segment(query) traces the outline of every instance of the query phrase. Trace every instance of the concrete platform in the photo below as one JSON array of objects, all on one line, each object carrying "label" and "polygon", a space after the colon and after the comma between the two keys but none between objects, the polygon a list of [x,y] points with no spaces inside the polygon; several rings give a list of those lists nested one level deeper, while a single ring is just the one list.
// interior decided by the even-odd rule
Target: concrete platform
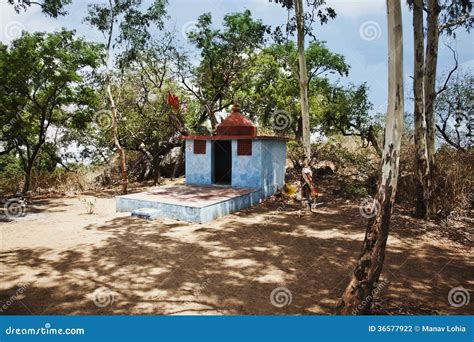
[{"label": "concrete platform", "polygon": [[249,207],[258,203],[262,197],[262,192],[258,189],[236,188],[217,186],[202,186],[179,185],[175,186],[165,186],[153,188],[146,192],[139,193],[120,196],[116,197],[116,212],[133,212],[133,216],[144,217],[151,220],[160,217],[181,220],[191,222],[204,223],[226,215]]}]

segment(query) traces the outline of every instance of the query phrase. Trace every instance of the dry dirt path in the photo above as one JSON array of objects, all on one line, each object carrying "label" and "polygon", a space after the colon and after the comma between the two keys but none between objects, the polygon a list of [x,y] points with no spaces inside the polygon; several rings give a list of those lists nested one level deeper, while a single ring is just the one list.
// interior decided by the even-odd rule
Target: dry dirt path
[{"label": "dry dirt path", "polygon": [[[360,250],[365,228],[365,221],[354,204],[335,202],[321,206],[316,214],[301,215],[294,206],[280,207],[278,203],[271,202],[201,225],[168,220],[146,221],[115,212],[115,201],[113,195],[96,195],[96,214],[88,215],[78,197],[37,200],[33,202],[32,213],[25,218],[14,222],[0,222],[1,260],[0,303],[3,307],[1,314],[298,314],[332,314]],[[474,297],[468,305],[457,308],[448,304],[448,291],[459,286],[473,290],[474,285],[472,256],[467,248],[444,238],[435,239],[399,220],[389,240],[383,278],[387,282],[380,294],[390,306],[405,305],[436,310],[441,314],[474,314]],[[281,308],[272,305],[270,299],[271,292],[282,285],[291,292],[291,303]],[[85,195],[79,198],[93,198]]]}]

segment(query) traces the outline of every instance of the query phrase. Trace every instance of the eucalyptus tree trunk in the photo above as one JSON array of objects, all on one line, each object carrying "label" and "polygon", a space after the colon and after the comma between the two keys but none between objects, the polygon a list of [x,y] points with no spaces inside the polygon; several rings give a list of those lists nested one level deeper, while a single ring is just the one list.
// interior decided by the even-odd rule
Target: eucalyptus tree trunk
[{"label": "eucalyptus tree trunk", "polygon": [[342,314],[364,314],[370,311],[374,291],[379,288],[378,283],[383,265],[392,209],[395,198],[398,178],[400,146],[403,127],[404,102],[403,79],[403,48],[401,7],[400,0],[387,0],[388,46],[389,55],[388,60],[388,103],[386,123],[384,148],[381,167],[382,171],[378,191],[375,197],[373,206],[375,215],[368,223],[362,249],[357,265],[338,305],[338,311]]},{"label": "eucalyptus tree trunk", "polygon": [[429,169],[429,178],[431,183],[431,187],[429,197],[428,216],[432,216],[436,214],[436,206],[434,188],[436,172],[435,154],[436,150],[435,143],[435,134],[436,130],[435,121],[435,101],[437,93],[436,90],[436,79],[438,52],[439,36],[438,18],[440,12],[440,8],[437,0],[428,0],[427,33],[427,41],[425,61],[424,80],[424,89],[425,115],[427,127],[427,146]]},{"label": "eucalyptus tree trunk", "polygon": [[423,12],[423,0],[414,0],[413,5],[413,20],[414,42],[414,78],[413,85],[414,97],[415,149],[416,191],[417,195],[415,213],[418,218],[427,218],[431,189],[430,171],[429,167],[427,145],[427,128],[425,114],[424,90],[423,86],[424,80],[424,35]]},{"label": "eucalyptus tree trunk", "polygon": [[120,143],[118,136],[118,115],[116,106],[111,89],[111,79],[109,63],[110,63],[110,51],[112,47],[112,43],[114,24],[115,19],[113,5],[111,0],[109,0],[110,12],[110,25],[106,50],[107,75],[106,84],[106,89],[111,109],[112,119],[112,127],[114,143],[115,146],[119,155],[120,162],[121,166],[121,181],[122,191],[121,191],[123,195],[127,194],[128,190],[128,178],[125,152]]},{"label": "eucalyptus tree trunk", "polygon": [[303,0],[295,0],[295,12],[297,28],[297,43],[299,66],[299,76],[300,98],[302,125],[302,142],[304,154],[304,166],[308,165],[311,157],[310,134],[309,106],[308,91],[308,83],[307,68],[305,54],[305,38],[304,15]]},{"label": "eucalyptus tree trunk", "polygon": [[127,194],[128,188],[128,178],[126,161],[126,157],[124,149],[122,148],[118,138],[118,128],[117,117],[118,119],[117,111],[114,99],[111,90],[110,81],[108,81],[106,88],[111,108],[112,118],[112,125],[114,144],[116,148],[119,155],[120,162],[121,168],[121,178],[122,194]]}]

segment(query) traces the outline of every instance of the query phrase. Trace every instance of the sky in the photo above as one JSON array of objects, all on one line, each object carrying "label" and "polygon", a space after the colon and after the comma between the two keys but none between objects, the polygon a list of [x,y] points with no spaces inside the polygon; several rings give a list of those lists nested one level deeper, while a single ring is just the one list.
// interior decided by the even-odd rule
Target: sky
[{"label": "sky", "polygon": [[[366,81],[370,89],[369,96],[376,112],[385,112],[387,101],[387,37],[385,0],[327,0],[327,4],[335,9],[337,17],[324,26],[314,25],[313,33],[320,40],[326,41],[327,46],[331,51],[344,55],[351,69],[348,77],[341,79],[342,84],[360,84]],[[184,32],[192,28],[199,15],[211,11],[215,27],[219,27],[225,14],[250,9],[254,18],[261,19],[264,24],[274,26],[286,23],[287,13],[281,6],[266,0],[170,0],[167,9],[169,17],[167,28],[175,30],[182,45],[187,46]],[[20,35],[23,29],[29,32],[40,31],[52,32],[63,27],[76,30],[77,34],[89,40],[103,42],[103,36],[82,21],[87,13],[88,4],[102,2],[104,0],[74,0],[68,8],[69,15],[55,19],[43,15],[38,6],[33,6],[26,11],[18,14],[4,0],[0,0],[0,41],[6,44]],[[413,40],[411,12],[402,0],[404,39],[404,67],[405,91],[407,96],[411,95],[412,82],[410,77],[413,71]],[[464,32],[459,32],[456,39],[450,41],[458,53],[459,69],[465,71],[474,69],[474,37]],[[446,39],[442,37],[438,65],[439,75],[447,74],[454,64],[451,51],[444,46]],[[407,101],[407,111],[410,107],[410,101]]]}]

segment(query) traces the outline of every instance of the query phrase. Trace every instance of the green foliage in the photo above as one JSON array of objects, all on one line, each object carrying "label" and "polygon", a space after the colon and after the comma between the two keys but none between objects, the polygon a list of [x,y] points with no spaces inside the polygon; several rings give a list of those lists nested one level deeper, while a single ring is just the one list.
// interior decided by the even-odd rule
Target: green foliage
[{"label": "green foliage", "polygon": [[344,197],[355,198],[367,197],[367,195],[373,195],[376,190],[377,181],[379,177],[379,163],[378,158],[372,149],[360,148],[357,138],[337,136],[323,143],[313,145],[313,150],[312,157],[316,162],[333,162],[338,179],[339,177],[340,188],[336,190],[336,194]]},{"label": "green foliage", "polygon": [[459,0],[455,1],[447,0],[442,0],[438,3],[440,7],[440,19],[442,31],[441,33],[445,32],[448,36],[455,36],[456,29],[462,27],[468,32],[474,25],[474,19],[472,15],[473,3],[469,0]]},{"label": "green foliage", "polygon": [[0,121],[8,123],[0,128],[0,140],[5,151],[15,150],[19,155],[23,169],[26,173],[30,172],[38,154],[46,142],[49,129],[63,127],[73,128],[76,123],[79,127],[86,120],[90,120],[97,100],[95,92],[91,90],[91,85],[86,82],[85,77],[87,68],[97,68],[100,64],[103,49],[99,44],[89,43],[74,37],[74,32],[64,30],[53,34],[37,33],[32,34],[24,33],[22,37],[12,42],[11,46],[0,45]]},{"label": "green foliage", "polygon": [[[336,18],[336,13],[332,7],[327,6],[325,0],[307,0],[303,2],[303,7],[305,7],[304,26],[305,34],[315,39],[317,39],[313,33],[312,27],[314,23],[318,22],[322,25],[327,23],[330,20]],[[279,26],[275,29],[274,38],[277,42],[281,43],[287,41],[287,35],[293,35],[296,31],[296,19],[294,15],[288,17],[288,21],[285,25]],[[270,0],[268,1],[278,3],[280,4],[289,11],[294,11],[295,5],[294,0]],[[285,31],[286,35],[282,32]],[[304,4],[306,1],[306,7]],[[284,26],[284,29],[281,27]]]},{"label": "green foliage", "polygon": [[166,15],[166,0],[153,0],[151,5],[146,10],[142,10],[142,0],[113,0],[106,4],[101,3],[89,5],[89,9],[88,14],[84,20],[101,32],[102,32],[107,39],[107,51],[115,47],[120,51],[116,61],[122,69],[131,62],[136,59],[138,54],[146,48],[151,38],[151,32],[153,25],[160,30],[164,27],[164,19]]},{"label": "green foliage", "polygon": [[50,16],[55,18],[59,16],[62,16],[67,14],[65,7],[70,4],[73,0],[40,0],[36,1],[26,0],[6,0],[9,4],[14,6],[15,11],[18,13],[21,11],[25,11],[32,5],[40,5],[42,12]]},{"label": "green foliage", "polygon": [[[260,121],[262,125],[275,128],[279,131],[294,133],[297,137],[301,136],[298,64],[297,48],[292,41],[285,44],[274,44],[261,51],[253,64],[246,73],[246,86],[238,93],[238,97],[242,99],[242,107],[255,115]],[[336,85],[329,80],[330,75],[347,76],[350,68],[342,55],[330,51],[322,41],[311,41],[305,53],[307,58],[310,102],[311,128],[314,133],[324,121],[320,119],[323,112],[327,107],[328,99]],[[273,122],[279,114],[286,116],[286,125],[281,126]]]},{"label": "green foliage", "polygon": [[368,99],[368,89],[365,83],[359,86],[352,85],[346,88],[342,87],[335,87],[331,89],[325,88],[326,92],[324,95],[323,109],[321,111],[321,122],[324,133],[328,135],[333,134],[338,134],[358,136],[365,138],[369,135],[369,130],[375,126],[378,132],[380,129],[368,112],[374,107]]},{"label": "green foliage", "polygon": [[[247,85],[244,73],[252,64],[258,49],[262,48],[265,41],[265,35],[270,29],[260,21],[252,18],[250,10],[239,13],[228,14],[224,18],[223,29],[212,29],[212,18],[210,12],[200,16],[195,30],[189,33],[189,40],[200,51],[201,57],[200,64],[196,67],[191,66],[184,58],[179,66],[182,82],[188,91],[198,100],[205,115],[200,119],[210,118],[215,125],[214,113],[223,109],[236,100],[235,93]],[[189,78],[194,85],[186,83]]]},{"label": "green foliage", "polygon": [[22,168],[19,161],[12,152],[11,154],[0,155],[0,190],[6,193],[15,194],[20,190],[19,185],[23,176]]}]

